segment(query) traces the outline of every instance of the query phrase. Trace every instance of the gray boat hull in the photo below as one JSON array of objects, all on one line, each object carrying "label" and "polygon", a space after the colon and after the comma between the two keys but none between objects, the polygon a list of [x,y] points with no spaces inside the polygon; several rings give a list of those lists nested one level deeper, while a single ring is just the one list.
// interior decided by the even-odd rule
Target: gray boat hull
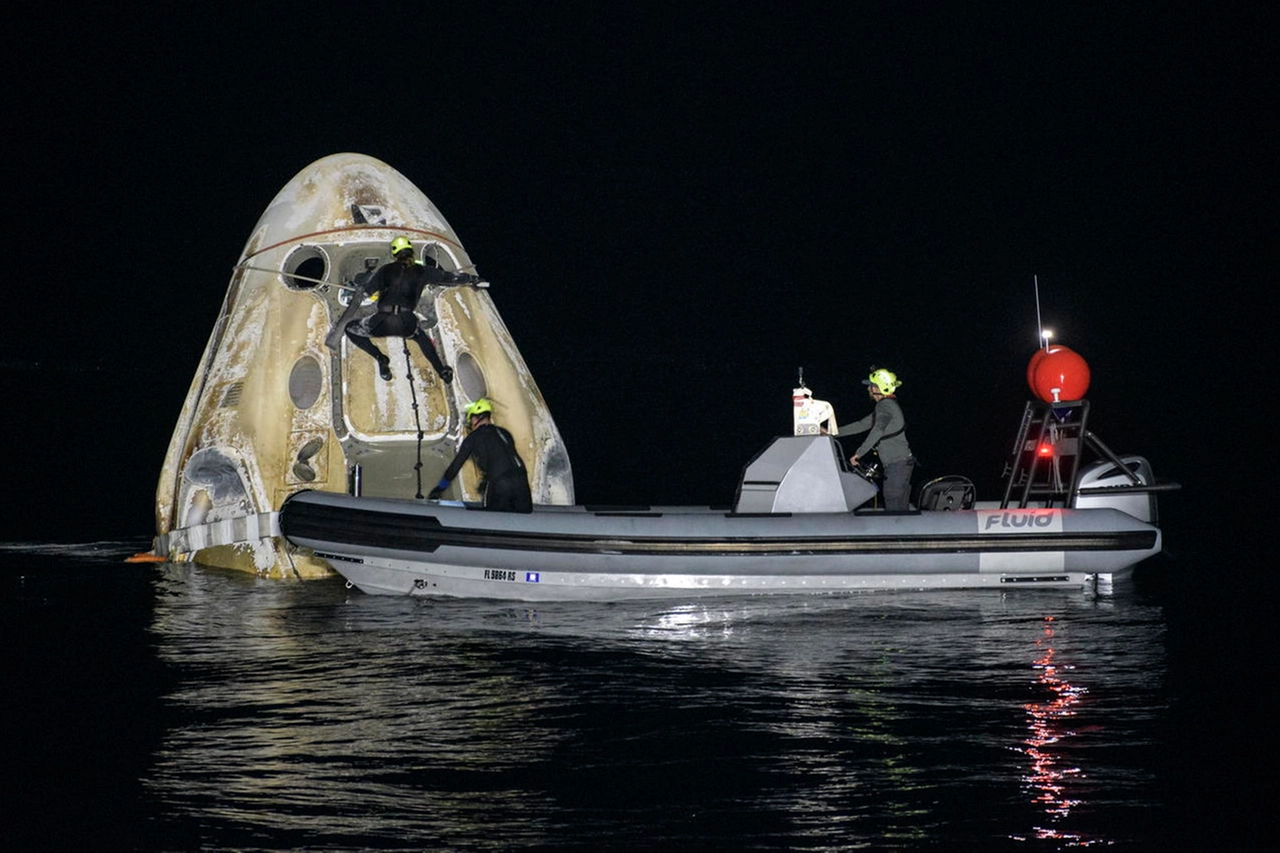
[{"label": "gray boat hull", "polygon": [[364,592],[375,594],[475,597],[529,601],[558,600],[606,600],[895,589],[1079,586],[1125,573],[1161,548],[1160,530],[1117,509],[982,509],[910,513],[860,512],[751,513],[688,507],[613,508],[539,507],[527,515],[489,512],[426,501],[359,497],[323,492],[301,492],[287,499],[280,513],[280,531],[292,545],[311,550]]}]

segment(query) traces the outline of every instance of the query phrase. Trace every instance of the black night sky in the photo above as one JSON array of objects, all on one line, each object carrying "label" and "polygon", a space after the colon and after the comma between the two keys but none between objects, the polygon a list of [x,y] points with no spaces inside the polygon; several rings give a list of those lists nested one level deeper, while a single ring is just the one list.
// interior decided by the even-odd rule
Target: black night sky
[{"label": "black night sky", "polygon": [[[346,5],[156,17],[100,11],[68,16],[30,12],[16,26],[7,103],[11,241],[9,327],[0,343],[10,438],[22,441],[12,494],[29,509],[2,538],[150,535],[154,486],[171,432],[241,248],[268,201],[305,165],[332,152],[357,151],[389,162],[428,194],[463,239],[556,417],[573,461],[580,501],[727,503],[740,468],[772,435],[786,431],[797,368],[846,423],[867,411],[859,380],[873,363],[897,370],[921,477],[965,473],[991,494],[1027,395],[1023,370],[1036,345],[1034,278],[1038,276],[1044,323],[1091,364],[1094,430],[1119,452],[1140,452],[1185,490],[1165,501],[1171,513],[1191,520],[1207,499],[1224,503],[1276,467],[1250,416],[1273,390],[1264,323],[1275,273],[1265,246],[1275,225],[1275,72],[1269,29],[1233,4],[995,4],[908,2],[745,7],[735,4],[565,3]],[[109,482],[110,501],[76,484]]]}]

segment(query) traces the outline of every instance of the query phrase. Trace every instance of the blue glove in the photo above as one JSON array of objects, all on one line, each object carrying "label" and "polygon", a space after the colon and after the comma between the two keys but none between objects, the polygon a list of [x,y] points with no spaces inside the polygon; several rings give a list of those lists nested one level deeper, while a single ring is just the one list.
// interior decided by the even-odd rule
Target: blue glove
[{"label": "blue glove", "polygon": [[439,500],[445,489],[448,488],[450,480],[443,479],[428,493],[428,498],[432,500]]}]

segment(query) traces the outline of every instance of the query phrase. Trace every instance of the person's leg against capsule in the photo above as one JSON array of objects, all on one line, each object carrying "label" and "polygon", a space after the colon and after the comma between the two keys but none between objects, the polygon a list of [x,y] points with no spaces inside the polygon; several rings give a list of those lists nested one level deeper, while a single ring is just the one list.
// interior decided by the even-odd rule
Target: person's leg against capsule
[{"label": "person's leg against capsule", "polygon": [[357,347],[375,359],[378,364],[380,376],[384,380],[391,380],[390,359],[373,343],[371,338],[354,332],[351,327],[354,323],[348,325],[345,330],[346,337]]},{"label": "person's leg against capsule", "polygon": [[435,347],[428,336],[419,328],[413,336],[413,340],[417,342],[424,355],[444,382],[448,383],[452,382],[454,373],[451,367],[443,363]]}]

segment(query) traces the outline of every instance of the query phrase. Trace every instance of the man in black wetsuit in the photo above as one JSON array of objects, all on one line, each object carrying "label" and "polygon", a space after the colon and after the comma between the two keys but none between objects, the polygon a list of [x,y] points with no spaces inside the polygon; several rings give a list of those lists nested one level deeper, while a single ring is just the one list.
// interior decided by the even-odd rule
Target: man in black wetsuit
[{"label": "man in black wetsuit", "polygon": [[466,411],[470,432],[460,445],[457,455],[444,472],[440,481],[427,497],[437,501],[468,459],[473,457],[483,476],[484,510],[529,513],[532,509],[531,493],[525,465],[515,448],[513,438],[507,430],[492,423],[492,402],[485,398],[480,398],[467,406]]},{"label": "man in black wetsuit", "polygon": [[[411,243],[405,236],[398,236],[391,242],[391,250],[394,260],[381,266],[353,296],[350,304],[335,326],[335,331],[340,327],[349,341],[376,359],[382,379],[391,380],[390,358],[377,347],[372,338],[393,336],[413,339],[445,383],[452,382],[453,369],[444,364],[431,341],[419,324],[415,309],[424,289],[430,284],[478,284],[481,277],[463,273],[455,273],[417,263]],[[376,299],[376,312],[359,320],[351,319],[363,300],[370,295]],[[327,342],[336,349],[336,335],[331,333]]]}]

